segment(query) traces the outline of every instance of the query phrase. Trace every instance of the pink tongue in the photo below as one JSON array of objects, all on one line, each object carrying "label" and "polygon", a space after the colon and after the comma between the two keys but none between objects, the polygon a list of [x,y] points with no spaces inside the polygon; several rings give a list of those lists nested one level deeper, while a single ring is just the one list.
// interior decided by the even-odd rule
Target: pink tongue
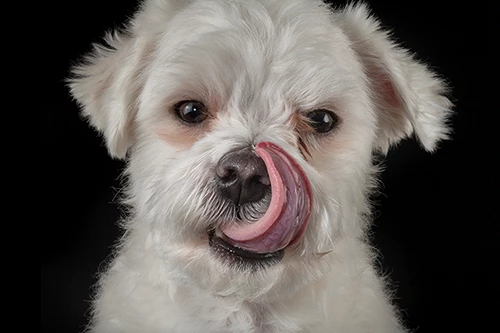
[{"label": "pink tongue", "polygon": [[261,157],[266,165],[271,184],[272,196],[270,204],[264,216],[258,221],[251,224],[241,225],[231,224],[221,230],[232,245],[257,253],[271,253],[282,249],[298,242],[305,231],[311,211],[312,199],[310,184],[304,172],[296,162],[280,147],[270,142],[260,142],[255,149],[256,154]]}]

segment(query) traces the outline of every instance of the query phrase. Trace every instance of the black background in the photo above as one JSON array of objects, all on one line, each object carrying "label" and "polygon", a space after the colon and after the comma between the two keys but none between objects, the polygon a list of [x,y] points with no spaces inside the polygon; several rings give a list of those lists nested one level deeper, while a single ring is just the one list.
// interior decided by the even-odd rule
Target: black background
[{"label": "black background", "polygon": [[[450,84],[456,113],[452,120],[453,140],[442,143],[439,151],[432,155],[421,150],[414,139],[405,140],[385,158],[382,193],[374,198],[377,212],[374,227],[374,243],[381,252],[380,262],[385,272],[389,273],[396,288],[396,302],[401,309],[409,327],[420,332],[451,332],[460,329],[481,333],[494,317],[492,310],[499,309],[499,291],[493,269],[498,267],[497,234],[493,227],[495,203],[491,200],[498,197],[498,176],[493,175],[498,152],[493,119],[498,110],[488,104],[493,74],[491,51],[493,41],[488,31],[494,27],[488,18],[493,17],[488,7],[476,1],[375,1],[367,2],[386,27],[393,29],[394,37],[447,79]],[[108,256],[119,231],[115,223],[121,213],[114,199],[120,184],[119,175],[125,164],[109,158],[101,139],[78,115],[78,110],[63,83],[71,64],[90,49],[90,43],[99,41],[105,30],[120,26],[136,7],[137,3],[130,0],[68,1],[48,5],[50,14],[45,24],[49,38],[41,41],[43,50],[49,57],[41,114],[41,136],[43,151],[43,187],[47,193],[42,200],[48,218],[42,229],[41,282],[41,324],[43,332],[79,332],[85,323],[89,297],[99,264]]]}]

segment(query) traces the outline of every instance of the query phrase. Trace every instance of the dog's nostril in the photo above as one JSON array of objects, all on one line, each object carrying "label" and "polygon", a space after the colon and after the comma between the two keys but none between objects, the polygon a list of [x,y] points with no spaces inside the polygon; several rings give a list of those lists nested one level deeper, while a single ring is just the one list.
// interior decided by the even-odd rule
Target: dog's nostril
[{"label": "dog's nostril", "polygon": [[266,171],[266,174],[264,175],[255,176],[254,182],[257,183],[259,183],[266,186],[270,186],[270,181],[269,177]]},{"label": "dog's nostril", "polygon": [[225,183],[231,183],[235,181],[238,178],[237,173],[233,168],[229,168],[221,167],[219,166],[216,171],[217,177],[218,175],[219,180]]},{"label": "dog's nostril", "polygon": [[261,175],[256,175],[251,178],[249,182],[252,184],[257,184],[257,185],[261,184],[266,186],[270,186],[270,181],[268,176],[267,175],[267,171],[265,176]]}]

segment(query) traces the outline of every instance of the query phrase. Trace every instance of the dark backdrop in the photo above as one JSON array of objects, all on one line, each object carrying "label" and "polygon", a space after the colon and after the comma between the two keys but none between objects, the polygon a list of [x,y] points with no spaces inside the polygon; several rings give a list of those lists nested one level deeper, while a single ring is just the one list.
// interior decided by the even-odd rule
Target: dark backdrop
[{"label": "dark backdrop", "polygon": [[[492,317],[493,309],[498,310],[498,285],[492,272],[499,262],[495,252],[498,235],[493,228],[495,204],[492,199],[498,197],[498,176],[493,176],[498,150],[493,118],[498,109],[486,104],[492,89],[486,85],[499,86],[492,73],[497,66],[492,64],[491,50],[492,40],[488,30],[493,28],[491,9],[475,1],[373,1],[368,3],[387,28],[393,29],[395,38],[450,81],[456,113],[452,121],[453,140],[442,144],[440,150],[433,156],[422,151],[414,140],[408,139],[390,152],[385,161],[386,169],[382,174],[382,194],[375,198],[377,212],[374,227],[374,243],[380,250],[380,260],[385,272],[389,272],[396,287],[396,302],[403,311],[409,327],[421,332],[452,332],[462,328],[472,332],[482,332]],[[43,332],[78,332],[85,323],[89,297],[99,264],[109,255],[111,247],[119,234],[115,221],[120,217],[120,209],[114,200],[119,184],[119,175],[124,166],[122,162],[110,160],[100,138],[80,118],[76,107],[62,81],[72,63],[89,50],[91,42],[99,41],[105,30],[119,26],[138,4],[132,0],[85,0],[48,4],[50,13],[46,23],[49,38],[40,40],[42,51],[52,59],[45,69],[49,72],[42,88],[45,94],[41,111],[41,135],[43,151],[43,186],[47,193],[42,201],[47,219],[42,228],[41,283],[41,324]],[[476,329],[467,329],[473,323]]]}]

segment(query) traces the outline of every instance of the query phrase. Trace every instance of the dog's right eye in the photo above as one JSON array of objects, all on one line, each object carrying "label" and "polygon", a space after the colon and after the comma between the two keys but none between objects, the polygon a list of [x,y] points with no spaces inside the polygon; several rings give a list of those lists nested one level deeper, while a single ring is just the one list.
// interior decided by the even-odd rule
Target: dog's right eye
[{"label": "dog's right eye", "polygon": [[190,123],[200,123],[204,121],[208,117],[208,113],[205,106],[201,102],[193,101],[183,101],[175,104],[174,110],[178,118],[185,122]]},{"label": "dog's right eye", "polygon": [[336,114],[328,110],[323,109],[319,109],[311,112],[306,116],[309,118],[310,126],[318,133],[326,133],[331,131],[339,124],[339,119]]}]

